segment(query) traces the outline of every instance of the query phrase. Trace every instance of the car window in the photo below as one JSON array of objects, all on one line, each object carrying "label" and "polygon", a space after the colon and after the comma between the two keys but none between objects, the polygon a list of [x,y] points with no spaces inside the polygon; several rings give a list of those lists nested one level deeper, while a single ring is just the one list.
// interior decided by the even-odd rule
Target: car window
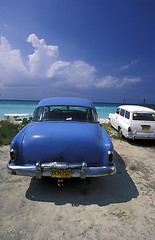
[{"label": "car window", "polygon": [[140,120],[151,121],[155,121],[155,114],[153,113],[154,114],[150,113],[134,113],[133,116],[133,120]]},{"label": "car window", "polygon": [[35,109],[33,116],[33,120],[37,121],[41,120],[43,108],[42,107],[38,107],[40,108]]},{"label": "car window", "polygon": [[122,116],[124,116],[125,112],[125,110],[123,109],[121,109],[120,114]]},{"label": "car window", "polygon": [[[41,108],[36,109],[35,111],[33,120],[36,121],[42,120],[43,121],[77,121],[86,122],[84,121],[91,122],[97,122],[97,114],[95,110],[91,108],[87,107],[79,106],[71,106],[65,105],[67,106],[47,106],[41,107],[42,110],[39,109]],[[40,117],[39,115],[40,113]]]},{"label": "car window", "polygon": [[125,114],[125,118],[129,119],[130,117],[130,112],[126,111]]},{"label": "car window", "polygon": [[117,114],[120,114],[120,108],[117,108],[116,111]]}]

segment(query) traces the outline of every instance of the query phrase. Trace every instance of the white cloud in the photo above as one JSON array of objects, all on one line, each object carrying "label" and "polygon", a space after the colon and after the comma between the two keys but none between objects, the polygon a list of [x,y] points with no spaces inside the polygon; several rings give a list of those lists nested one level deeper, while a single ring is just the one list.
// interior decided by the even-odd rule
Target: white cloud
[{"label": "white cloud", "polygon": [[46,74],[47,77],[50,78],[57,76],[57,77],[63,75],[65,73],[65,69],[72,64],[69,62],[59,61],[57,61],[53,63],[47,71]]},{"label": "white cloud", "polygon": [[0,40],[1,41],[0,48],[0,74],[1,86],[3,86],[6,82],[10,82],[12,78],[14,81],[14,79],[18,80],[19,79],[19,75],[22,74],[26,75],[27,73],[26,67],[23,64],[20,52],[19,50],[15,50],[11,49],[11,47],[7,39],[3,37],[1,37]]},{"label": "white cloud", "polygon": [[73,85],[78,88],[87,88],[91,86],[93,81],[95,80],[95,74],[96,70],[95,67],[88,64],[82,61],[74,61],[73,63],[69,62],[58,61],[54,63],[53,63],[47,73],[47,77],[52,78],[50,77],[55,77],[55,78],[60,80],[56,82],[56,85],[64,85],[64,83],[68,84]]},{"label": "white cloud", "polygon": [[134,60],[133,60],[127,65],[122,65],[120,68],[120,70],[126,70],[132,66],[130,65],[134,65],[139,61],[136,59]]},{"label": "white cloud", "polygon": [[125,70],[129,68],[129,65],[125,65],[121,66],[120,70]]},{"label": "white cloud", "polygon": [[136,59],[132,61],[131,62],[132,66],[133,65],[137,63],[139,61]]},{"label": "white cloud", "polygon": [[[22,87],[43,87],[47,85],[49,87],[63,88],[71,87],[75,89],[82,88],[82,89],[95,88],[120,88],[126,86],[124,85],[133,84],[142,80],[139,78],[125,78],[121,79],[117,77],[109,75],[105,76],[101,78],[97,78],[97,71],[95,67],[85,62],[80,60],[72,62],[70,61],[66,62],[59,59],[59,50],[58,46],[47,45],[44,39],[40,39],[34,34],[30,34],[26,41],[29,43],[31,43],[34,48],[34,53],[28,56],[28,60],[27,65],[23,63],[20,50],[14,50],[11,46],[6,38],[2,37],[0,39],[1,40],[0,47],[0,83],[1,87],[17,86]],[[129,65],[125,65],[121,68],[127,69]]]},{"label": "white cloud", "polygon": [[9,28],[9,25],[5,23],[5,24],[2,25],[6,28]]},{"label": "white cloud", "polygon": [[125,77],[125,79],[124,77],[120,85],[121,86],[123,86],[127,84],[131,84],[129,83],[133,84],[141,81],[141,78],[140,77],[134,78]]},{"label": "white cloud", "polygon": [[109,75],[104,77],[103,77],[99,79],[97,79],[96,86],[99,88],[109,88],[113,87],[117,88],[119,84],[120,81],[119,78],[118,78],[114,76]]},{"label": "white cloud", "polygon": [[121,79],[114,76],[113,76],[110,75],[106,76],[100,79],[97,79],[96,86],[99,88],[121,88],[129,84],[133,84],[141,81],[141,78],[137,77],[138,78],[127,78],[129,77],[123,78]]},{"label": "white cloud", "polygon": [[35,34],[31,34],[27,39],[27,42],[31,43],[34,48],[36,48],[33,54],[32,55],[28,55],[29,60],[28,65],[29,63],[29,70],[31,75],[36,76],[45,77],[46,73],[50,67],[58,58],[59,54],[58,50],[58,46],[46,45],[45,40],[43,39],[39,40]]}]

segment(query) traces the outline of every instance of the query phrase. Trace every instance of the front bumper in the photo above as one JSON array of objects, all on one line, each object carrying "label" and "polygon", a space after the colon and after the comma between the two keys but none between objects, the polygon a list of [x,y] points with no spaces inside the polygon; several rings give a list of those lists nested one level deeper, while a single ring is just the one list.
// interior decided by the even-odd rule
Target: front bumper
[{"label": "front bumper", "polygon": [[59,162],[43,163],[37,162],[36,165],[27,164],[25,165],[20,166],[15,165],[12,161],[9,161],[7,166],[8,170],[9,173],[14,175],[29,176],[33,177],[33,176],[39,179],[40,178],[43,176],[51,176],[51,174],[52,168],[61,169],[66,169],[70,168],[71,170],[71,177],[75,178],[76,177],[80,177],[78,178],[84,179],[88,177],[99,177],[103,176],[112,175],[116,173],[116,167],[114,163],[112,161],[111,166],[93,167],[87,167],[87,164],[84,162],[77,164],[71,164]]}]

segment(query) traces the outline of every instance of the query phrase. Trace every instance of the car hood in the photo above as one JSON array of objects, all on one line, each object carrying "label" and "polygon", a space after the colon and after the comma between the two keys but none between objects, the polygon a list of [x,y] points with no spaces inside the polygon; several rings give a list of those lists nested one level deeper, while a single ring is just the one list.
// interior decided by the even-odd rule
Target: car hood
[{"label": "car hood", "polygon": [[62,162],[75,163],[79,163],[84,161],[92,164],[101,161],[103,153],[103,149],[101,145],[101,140],[102,136],[99,124],[93,123],[71,122],[31,122],[27,127],[22,143],[23,155],[25,162],[38,162],[36,161],[45,162],[51,162],[55,161]]}]

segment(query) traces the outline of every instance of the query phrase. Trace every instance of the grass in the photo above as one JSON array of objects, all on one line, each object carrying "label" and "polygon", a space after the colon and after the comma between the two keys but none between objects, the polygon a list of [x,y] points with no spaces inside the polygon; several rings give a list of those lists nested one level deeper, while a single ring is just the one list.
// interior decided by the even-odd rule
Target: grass
[{"label": "grass", "polygon": [[4,120],[0,121],[0,145],[6,145],[10,144],[12,140],[20,130],[32,120],[30,117],[30,119],[24,118],[22,121],[22,123],[14,123],[8,120]]},{"label": "grass", "polygon": [[112,127],[111,127],[110,123],[103,123],[101,124],[110,137],[110,138],[114,139],[118,139],[122,140],[119,136],[117,131]]}]

